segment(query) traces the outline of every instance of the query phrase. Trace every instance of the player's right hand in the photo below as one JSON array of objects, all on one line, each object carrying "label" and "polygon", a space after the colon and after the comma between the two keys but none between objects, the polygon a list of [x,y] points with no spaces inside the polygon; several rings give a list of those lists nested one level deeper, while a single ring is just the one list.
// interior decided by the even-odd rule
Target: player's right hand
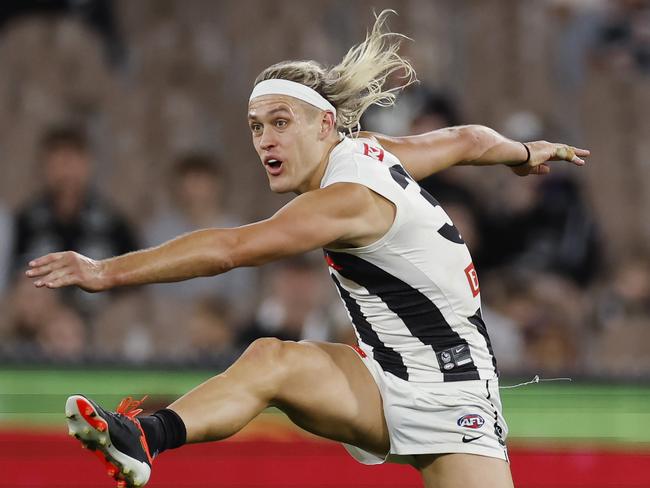
[{"label": "player's right hand", "polygon": [[76,286],[88,292],[95,292],[104,290],[108,288],[104,277],[102,261],[94,260],[75,252],[67,251],[65,252],[51,253],[33,260],[29,262],[29,268],[26,272],[26,276],[33,279],[36,287],[45,287],[54,289],[69,286]]}]

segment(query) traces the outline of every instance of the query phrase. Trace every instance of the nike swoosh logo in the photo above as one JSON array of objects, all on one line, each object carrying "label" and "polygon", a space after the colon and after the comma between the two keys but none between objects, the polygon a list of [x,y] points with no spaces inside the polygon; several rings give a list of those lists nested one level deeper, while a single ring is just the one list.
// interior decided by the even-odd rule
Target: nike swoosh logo
[{"label": "nike swoosh logo", "polygon": [[484,436],[486,434],[484,434],[474,437],[468,437],[465,435],[463,435],[462,440],[463,443],[469,443],[474,441]]},{"label": "nike swoosh logo", "polygon": [[457,348],[456,348],[454,352],[457,354],[461,353],[465,348],[466,347],[462,346]]}]

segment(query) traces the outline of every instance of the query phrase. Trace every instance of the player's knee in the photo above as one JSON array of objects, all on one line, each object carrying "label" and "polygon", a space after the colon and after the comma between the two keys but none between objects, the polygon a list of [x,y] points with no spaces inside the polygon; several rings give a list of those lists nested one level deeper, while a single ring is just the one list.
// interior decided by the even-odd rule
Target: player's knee
[{"label": "player's knee", "polygon": [[287,342],[271,337],[257,339],[251,343],[245,353],[248,358],[260,364],[276,369],[280,369],[286,363],[287,355]]}]

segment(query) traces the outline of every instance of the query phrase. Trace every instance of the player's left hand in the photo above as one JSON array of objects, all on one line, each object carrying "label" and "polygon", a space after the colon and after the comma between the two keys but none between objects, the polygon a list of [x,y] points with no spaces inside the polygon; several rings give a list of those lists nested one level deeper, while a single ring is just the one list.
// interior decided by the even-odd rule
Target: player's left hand
[{"label": "player's left hand", "polygon": [[525,143],[530,152],[530,158],[527,164],[511,166],[511,170],[519,176],[536,175],[545,175],[551,172],[551,168],[547,163],[551,161],[566,161],[572,163],[577,166],[582,166],[586,164],[585,158],[590,155],[590,151],[570,146],[564,144],[552,143],[545,141],[534,141]]}]

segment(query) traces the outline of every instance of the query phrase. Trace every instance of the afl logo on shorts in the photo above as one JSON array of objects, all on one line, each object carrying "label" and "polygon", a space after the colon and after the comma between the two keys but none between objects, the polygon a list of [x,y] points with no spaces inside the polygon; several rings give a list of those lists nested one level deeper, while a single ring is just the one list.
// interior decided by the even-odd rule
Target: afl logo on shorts
[{"label": "afl logo on shorts", "polygon": [[480,415],[476,414],[467,414],[457,420],[457,426],[464,427],[473,429],[477,429],[484,425],[484,419]]}]

